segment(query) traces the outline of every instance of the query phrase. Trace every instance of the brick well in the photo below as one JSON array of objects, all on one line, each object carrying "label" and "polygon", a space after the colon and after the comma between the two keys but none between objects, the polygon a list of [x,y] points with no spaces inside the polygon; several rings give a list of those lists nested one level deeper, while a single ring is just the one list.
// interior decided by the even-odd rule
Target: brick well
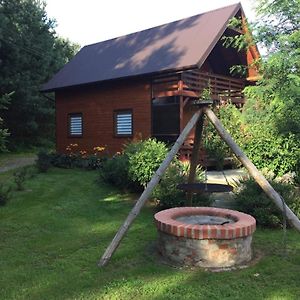
[{"label": "brick well", "polygon": [[[162,256],[178,264],[183,265],[206,267],[228,267],[244,263],[250,261],[252,256],[251,244],[252,240],[252,235],[256,227],[256,221],[252,216],[236,211],[225,209],[206,207],[184,207],[182,208],[174,208],[162,211],[155,215],[156,225],[159,233],[158,246],[158,250]],[[235,221],[233,223],[221,225],[192,225],[177,221],[178,216],[193,215],[201,215],[222,216]]]}]

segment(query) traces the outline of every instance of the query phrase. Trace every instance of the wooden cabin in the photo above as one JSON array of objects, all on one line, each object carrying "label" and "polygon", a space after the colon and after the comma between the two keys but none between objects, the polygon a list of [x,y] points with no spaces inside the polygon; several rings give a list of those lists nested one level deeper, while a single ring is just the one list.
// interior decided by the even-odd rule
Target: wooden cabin
[{"label": "wooden cabin", "polygon": [[[238,52],[235,48],[224,48],[222,37],[241,34],[244,29],[230,28],[227,23],[233,17],[245,18],[241,5],[235,4],[185,19],[110,40],[86,46],[47,83],[43,87],[42,92],[55,92],[56,112],[56,146],[58,152],[65,152],[68,145],[77,143],[80,149],[93,152],[94,147],[104,146],[111,155],[121,150],[124,144],[135,137],[154,137],[160,140],[174,142],[193,113],[192,101],[198,99],[203,90],[209,87],[213,100],[224,101],[230,100],[239,106],[246,102],[242,91],[244,87],[254,81],[258,71],[251,65],[259,56],[256,47],[252,46],[246,51]],[[248,74],[243,78],[231,76],[230,69],[234,65],[243,65],[248,67]],[[182,149],[182,155],[189,157],[188,147],[192,145],[193,138],[191,134]]]}]

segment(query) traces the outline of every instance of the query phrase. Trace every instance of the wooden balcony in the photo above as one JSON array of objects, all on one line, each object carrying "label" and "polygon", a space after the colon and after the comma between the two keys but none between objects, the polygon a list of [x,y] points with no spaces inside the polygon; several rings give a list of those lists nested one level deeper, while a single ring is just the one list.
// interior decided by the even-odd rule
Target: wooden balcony
[{"label": "wooden balcony", "polygon": [[157,98],[171,96],[185,96],[197,99],[202,93],[204,89],[209,89],[210,93],[210,97],[214,100],[222,102],[230,101],[236,104],[242,104],[246,101],[242,92],[245,86],[245,80],[211,73],[203,72],[196,69],[194,70],[189,70],[160,76],[153,79],[152,84],[152,97]]}]

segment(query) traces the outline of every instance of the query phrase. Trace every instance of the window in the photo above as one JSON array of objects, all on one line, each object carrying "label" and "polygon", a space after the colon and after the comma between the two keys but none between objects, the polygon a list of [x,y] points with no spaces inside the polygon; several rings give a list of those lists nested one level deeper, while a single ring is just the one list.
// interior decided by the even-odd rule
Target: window
[{"label": "window", "polygon": [[115,111],[114,113],[114,117],[115,135],[118,136],[132,136],[133,132],[132,111],[130,110],[124,110],[120,111]]},{"label": "window", "polygon": [[75,113],[73,114],[69,114],[69,135],[72,136],[82,136],[83,129],[82,122],[82,113]]},{"label": "window", "polygon": [[167,97],[165,98],[153,99],[152,104],[152,136],[158,139],[165,142],[175,142],[178,137],[180,133],[180,112],[179,97]]}]

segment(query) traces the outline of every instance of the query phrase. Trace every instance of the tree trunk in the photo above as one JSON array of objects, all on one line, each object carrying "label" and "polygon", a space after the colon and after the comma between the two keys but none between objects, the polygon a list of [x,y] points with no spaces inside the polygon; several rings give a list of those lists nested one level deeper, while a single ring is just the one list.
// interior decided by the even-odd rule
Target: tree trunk
[{"label": "tree trunk", "polygon": [[[191,159],[190,164],[190,168],[188,180],[188,184],[195,183],[196,171],[199,160],[199,154],[201,143],[204,120],[204,116],[203,113],[202,113],[196,125],[194,138],[194,142]],[[186,200],[186,206],[192,206],[192,198],[193,192],[189,191],[187,191]]]}]

